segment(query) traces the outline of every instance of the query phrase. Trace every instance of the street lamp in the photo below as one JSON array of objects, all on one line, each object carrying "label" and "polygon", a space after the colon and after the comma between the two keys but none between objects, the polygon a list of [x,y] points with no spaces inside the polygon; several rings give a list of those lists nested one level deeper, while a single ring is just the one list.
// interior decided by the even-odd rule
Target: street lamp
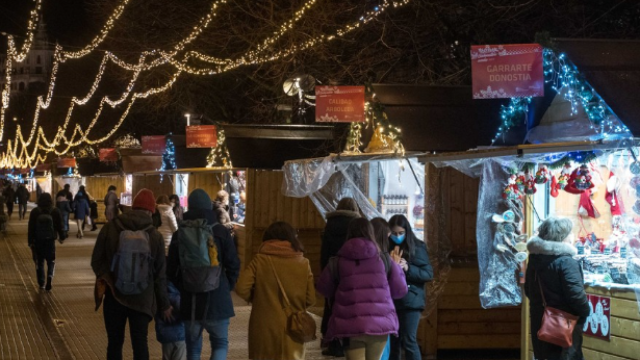
[{"label": "street lamp", "polygon": [[188,113],[186,114],[185,115],[185,116],[187,120],[187,126],[190,126],[190,114]]}]

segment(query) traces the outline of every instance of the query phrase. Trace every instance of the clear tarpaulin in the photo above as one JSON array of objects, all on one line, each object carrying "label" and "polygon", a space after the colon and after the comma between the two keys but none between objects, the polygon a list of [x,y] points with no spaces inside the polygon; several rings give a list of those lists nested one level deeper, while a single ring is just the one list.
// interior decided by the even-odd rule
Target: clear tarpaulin
[{"label": "clear tarpaulin", "polygon": [[[365,217],[369,219],[380,217],[388,219],[395,214],[404,214],[413,226],[413,230],[420,239],[425,239],[424,216],[426,211],[436,211],[437,206],[424,203],[425,178],[424,167],[415,157],[403,158],[386,155],[376,156],[369,155],[342,157],[335,155],[324,158],[288,161],[283,168],[284,176],[282,191],[285,196],[298,197],[309,196],[323,217],[329,212],[334,211],[340,199],[350,197],[355,199]],[[449,271],[448,255],[451,247],[449,244],[434,244],[427,238],[430,259],[434,268],[439,268],[438,277],[428,284],[427,308],[423,315],[428,315],[436,306],[438,297],[441,293]],[[429,187],[438,180],[430,181]]]}]

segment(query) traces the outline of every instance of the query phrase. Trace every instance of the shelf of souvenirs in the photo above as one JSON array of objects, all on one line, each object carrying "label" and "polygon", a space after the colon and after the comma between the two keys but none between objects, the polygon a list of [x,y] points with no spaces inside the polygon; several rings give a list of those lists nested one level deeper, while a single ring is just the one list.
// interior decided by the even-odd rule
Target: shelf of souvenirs
[{"label": "shelf of souvenirs", "polygon": [[603,252],[599,251],[579,250],[579,254],[574,257],[580,264],[583,270],[585,280],[585,284],[589,284],[608,287],[619,285],[630,286],[636,288],[640,288],[640,257],[636,256],[635,252],[631,251],[626,247],[622,247],[618,249],[609,249],[605,248]]}]

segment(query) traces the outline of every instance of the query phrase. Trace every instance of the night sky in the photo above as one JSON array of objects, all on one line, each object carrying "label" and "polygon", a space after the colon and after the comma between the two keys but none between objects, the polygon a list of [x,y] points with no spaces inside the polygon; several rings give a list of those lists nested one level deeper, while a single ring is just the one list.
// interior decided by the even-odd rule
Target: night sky
[{"label": "night sky", "polygon": [[[44,18],[47,28],[47,32],[51,41],[58,41],[60,44],[70,46],[80,46],[92,38],[97,33],[98,29],[94,29],[87,13],[83,0],[59,0],[53,1],[45,0],[43,3],[43,12]],[[34,8],[34,1],[24,0],[4,0],[0,2],[0,31],[15,34],[19,44],[27,29],[27,24],[30,10]],[[3,35],[0,39],[4,48],[6,45],[6,39]]]}]

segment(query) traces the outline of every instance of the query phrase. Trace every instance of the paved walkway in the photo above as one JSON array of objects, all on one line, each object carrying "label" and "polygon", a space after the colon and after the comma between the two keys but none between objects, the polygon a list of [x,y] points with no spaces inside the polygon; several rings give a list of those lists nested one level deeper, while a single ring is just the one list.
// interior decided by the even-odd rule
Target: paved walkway
[{"label": "paved walkway", "polygon": [[[103,320],[102,311],[94,312],[93,287],[95,278],[90,267],[90,258],[97,232],[86,232],[83,239],[75,239],[76,226],[71,224],[70,238],[62,245],[56,245],[56,271],[51,292],[46,292],[38,288],[34,266],[26,240],[27,220],[19,221],[14,217],[7,227],[6,236],[0,236],[0,359],[6,360],[21,359],[106,359],[107,340]],[[230,328],[230,344],[229,359],[248,359],[247,330],[251,307],[234,295],[236,317],[232,318]],[[149,328],[149,343],[151,359],[161,359],[161,348],[155,339],[153,321]],[[318,341],[308,344],[307,359],[329,359],[321,355]],[[125,359],[132,359],[131,347],[128,338],[125,344]],[[207,360],[210,350],[206,340],[202,358]]]}]

